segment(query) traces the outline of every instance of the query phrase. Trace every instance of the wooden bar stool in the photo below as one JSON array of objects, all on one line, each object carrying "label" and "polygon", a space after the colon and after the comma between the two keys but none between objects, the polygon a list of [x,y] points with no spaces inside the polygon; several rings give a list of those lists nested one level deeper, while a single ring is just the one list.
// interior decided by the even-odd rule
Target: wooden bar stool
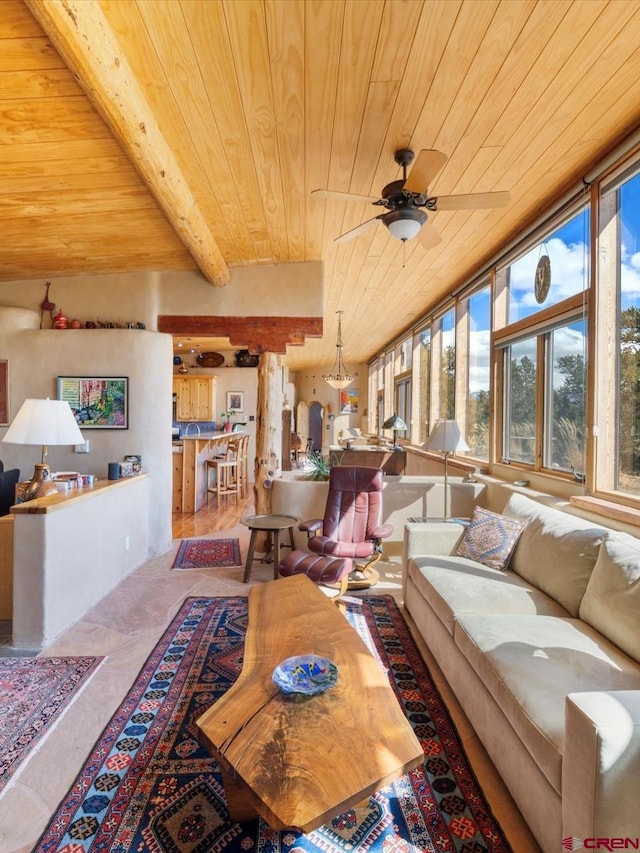
[{"label": "wooden bar stool", "polygon": [[[230,439],[227,445],[226,454],[222,457],[207,459],[207,501],[210,494],[222,495],[233,494],[237,497],[240,489],[238,472],[239,458],[239,441],[235,439]],[[211,482],[211,471],[215,472],[215,482]]]}]

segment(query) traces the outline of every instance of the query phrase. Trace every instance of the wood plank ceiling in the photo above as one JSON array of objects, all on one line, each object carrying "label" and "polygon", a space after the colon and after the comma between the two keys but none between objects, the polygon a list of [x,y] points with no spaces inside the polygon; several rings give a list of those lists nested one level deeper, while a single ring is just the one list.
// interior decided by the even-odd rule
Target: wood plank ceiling
[{"label": "wood plank ceiling", "polygon": [[[220,285],[235,266],[323,259],[326,273],[325,337],[289,349],[288,361],[293,370],[333,362],[337,310],[342,309],[346,363],[365,360],[457,285],[581,177],[602,154],[640,124],[640,4],[633,0],[220,0],[2,0],[0,10],[0,282],[121,271],[196,269]],[[326,188],[377,196],[384,185],[402,175],[393,158],[396,148],[439,148],[448,158],[429,194],[508,190],[512,201],[502,210],[439,212],[429,216],[444,240],[429,251],[416,240],[400,245],[381,224],[350,243],[334,244],[334,238],[381,211],[369,205],[313,198],[312,189]]]}]

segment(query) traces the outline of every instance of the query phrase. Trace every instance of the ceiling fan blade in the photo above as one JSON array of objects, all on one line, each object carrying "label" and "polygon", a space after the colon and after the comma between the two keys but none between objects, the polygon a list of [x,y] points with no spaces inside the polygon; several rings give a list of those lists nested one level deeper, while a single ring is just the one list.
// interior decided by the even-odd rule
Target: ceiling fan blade
[{"label": "ceiling fan blade", "polygon": [[435,176],[441,169],[448,158],[444,153],[434,149],[422,149],[418,154],[407,179],[404,185],[404,189],[421,195],[425,193],[429,185]]},{"label": "ceiling fan blade", "polygon": [[499,208],[504,206],[510,201],[510,196],[508,192],[492,192],[488,193],[462,194],[459,195],[441,196],[435,197],[437,211],[448,210],[464,210],[494,208]]},{"label": "ceiling fan blade", "polygon": [[375,202],[379,201],[379,197],[373,196],[366,196],[358,194],[345,192],[334,191],[323,189],[318,189],[311,191],[311,194],[323,198],[327,198],[345,201],[368,202]]},{"label": "ceiling fan blade", "polygon": [[418,239],[425,248],[432,248],[436,246],[442,241],[442,237],[431,223],[426,222],[422,227],[418,235]]},{"label": "ceiling fan blade", "polygon": [[346,232],[335,239],[334,242],[347,242],[355,238],[366,231],[377,223],[381,217],[375,217],[362,223],[358,226]]}]

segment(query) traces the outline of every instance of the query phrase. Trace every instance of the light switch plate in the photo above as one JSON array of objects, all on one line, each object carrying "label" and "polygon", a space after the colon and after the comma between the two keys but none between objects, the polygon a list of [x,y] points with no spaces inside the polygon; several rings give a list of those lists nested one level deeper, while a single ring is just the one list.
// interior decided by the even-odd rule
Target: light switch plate
[{"label": "light switch plate", "polygon": [[81,444],[75,444],[75,453],[89,453],[90,447],[89,439]]}]

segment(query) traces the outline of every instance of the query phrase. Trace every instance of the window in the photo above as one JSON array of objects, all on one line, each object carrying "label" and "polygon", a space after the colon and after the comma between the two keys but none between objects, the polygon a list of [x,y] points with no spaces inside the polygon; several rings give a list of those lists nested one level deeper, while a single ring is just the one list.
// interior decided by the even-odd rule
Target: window
[{"label": "window", "polygon": [[464,358],[463,351],[466,356],[466,380],[465,397],[466,411],[465,422],[461,427],[473,457],[485,460],[489,460],[489,425],[490,419],[489,398],[491,369],[490,364],[491,292],[490,288],[486,286],[472,295],[461,304],[460,323],[466,330],[466,346],[461,348],[460,359]]},{"label": "window", "polygon": [[405,376],[397,379],[395,385],[395,413],[404,421],[407,426],[406,432],[402,433],[402,437],[408,440],[411,438],[411,393],[412,389],[411,374]]},{"label": "window", "polygon": [[626,169],[604,188],[600,199],[598,304],[597,317],[597,376],[596,421],[599,433],[596,489],[613,490],[640,496],[640,176],[636,163],[632,169]]},{"label": "window", "polygon": [[529,338],[506,347],[505,358],[504,446],[503,456],[507,462],[515,461],[532,465],[535,463],[537,345],[536,338]]},{"label": "window", "polygon": [[545,420],[547,427],[544,458],[544,467],[568,471],[579,477],[584,474],[586,437],[585,429],[586,385],[586,321],[580,320],[551,331],[546,340],[547,350],[546,359],[548,392],[545,396],[548,410]]},{"label": "window", "polygon": [[439,417],[443,419],[453,419],[455,415],[455,360],[456,356],[455,341],[455,312],[453,308],[439,319],[439,326],[441,338],[439,384]]},{"label": "window", "polygon": [[[589,207],[586,207],[559,227],[507,268],[508,296],[508,324],[534,315],[544,309],[558,304],[571,296],[581,293],[589,285],[590,220]],[[548,256],[550,270],[547,289],[537,281],[536,270],[543,256]]]},{"label": "window", "polygon": [[[570,473],[579,480],[584,475],[586,444],[586,350],[587,330],[585,317],[579,317],[568,323],[559,321],[536,334],[524,337],[504,347],[504,415],[503,456],[506,461],[521,463],[541,468]],[[538,410],[539,388],[544,402],[542,416]]]},{"label": "window", "polygon": [[414,343],[414,357],[413,361],[414,369],[413,379],[414,385],[417,389],[417,409],[415,422],[418,426],[414,442],[423,443],[427,439],[430,430],[431,382],[431,330],[429,326],[417,333]]}]

